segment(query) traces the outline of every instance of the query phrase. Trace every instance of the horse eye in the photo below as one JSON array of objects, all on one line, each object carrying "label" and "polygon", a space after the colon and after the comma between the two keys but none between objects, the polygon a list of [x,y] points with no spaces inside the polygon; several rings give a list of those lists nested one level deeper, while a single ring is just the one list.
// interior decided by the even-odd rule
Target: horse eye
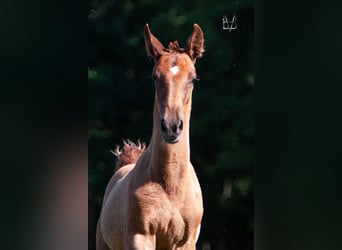
[{"label": "horse eye", "polygon": [[194,83],[199,81],[199,79],[198,78],[195,78],[193,79],[192,80],[193,85]]},{"label": "horse eye", "polygon": [[155,81],[156,83],[157,79],[157,76],[153,74],[152,77],[153,81]]}]

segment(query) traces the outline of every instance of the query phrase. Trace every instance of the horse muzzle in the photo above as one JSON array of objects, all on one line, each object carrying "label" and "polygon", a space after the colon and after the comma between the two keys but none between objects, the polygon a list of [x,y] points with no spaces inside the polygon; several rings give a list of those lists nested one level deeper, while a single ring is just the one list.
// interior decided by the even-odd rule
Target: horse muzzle
[{"label": "horse muzzle", "polygon": [[164,139],[166,143],[173,144],[178,142],[180,138],[180,136],[183,130],[183,120],[178,120],[166,121],[165,119],[161,119],[161,130],[163,138]]}]

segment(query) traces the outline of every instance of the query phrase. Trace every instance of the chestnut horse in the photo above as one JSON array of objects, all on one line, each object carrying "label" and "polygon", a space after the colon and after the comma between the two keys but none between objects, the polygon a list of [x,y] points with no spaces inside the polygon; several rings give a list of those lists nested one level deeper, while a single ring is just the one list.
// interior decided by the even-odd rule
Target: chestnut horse
[{"label": "chestnut horse", "polygon": [[184,49],[180,48],[177,41],[170,42],[167,48],[151,33],[148,24],[146,24],[144,34],[145,43],[148,56],[152,57],[155,62],[152,74],[155,85],[155,98],[153,118],[153,131],[150,143],[146,149],[140,144],[136,145],[131,142],[126,142],[121,150],[117,149],[115,153],[119,159],[118,169],[111,179],[106,189],[102,209],[98,223],[96,238],[96,244],[97,250],[110,249],[114,250],[129,249],[141,250],[160,249],[188,249],[195,250],[203,213],[203,206],[201,189],[193,167],[190,161],[189,134],[189,127],[193,87],[196,77],[195,63],[204,51],[204,41],[202,29],[196,23]]}]

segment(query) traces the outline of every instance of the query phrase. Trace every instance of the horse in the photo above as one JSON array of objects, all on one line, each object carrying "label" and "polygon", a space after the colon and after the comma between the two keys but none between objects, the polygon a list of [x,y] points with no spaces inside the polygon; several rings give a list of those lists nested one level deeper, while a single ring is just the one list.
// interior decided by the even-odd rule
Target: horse
[{"label": "horse", "polygon": [[96,239],[96,250],[140,250],[163,249],[196,249],[196,242],[199,236],[203,210],[202,194],[199,182],[190,160],[189,131],[192,96],[194,82],[197,78],[195,66],[196,59],[201,58],[204,51],[204,35],[199,25],[194,24],[193,31],[187,41],[185,48],[180,48],[177,41],[170,42],[167,48],[151,33],[149,25],[145,23],[144,32],[144,38],[147,55],[155,59],[152,74],[155,86],[155,98],[153,116],[153,127],[152,136],[148,147],[141,143],[135,144],[130,141],[125,141],[122,148],[118,148],[113,152],[118,158],[117,169],[108,184],[104,196],[102,208],[97,226]]}]

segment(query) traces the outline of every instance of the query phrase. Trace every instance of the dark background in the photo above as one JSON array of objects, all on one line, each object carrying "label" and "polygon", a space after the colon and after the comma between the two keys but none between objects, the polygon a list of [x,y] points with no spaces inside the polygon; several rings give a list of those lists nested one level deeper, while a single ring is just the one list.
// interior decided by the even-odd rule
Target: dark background
[{"label": "dark background", "polygon": [[[88,62],[89,2],[82,1],[42,0],[28,1],[12,0],[3,2],[0,9],[0,53],[1,71],[0,86],[0,146],[1,196],[0,217],[1,221],[0,232],[1,249],[62,249],[79,250],[87,249],[88,176],[87,151],[88,91],[87,66]],[[281,2],[270,0],[258,0],[254,2],[255,18],[255,89],[253,95],[255,114],[253,118],[255,126],[255,162],[253,178],[254,198],[254,249],[303,250],[342,250],[341,227],[342,223],[341,176],[342,121],[341,117],[342,67],[341,0]],[[176,32],[186,32],[185,38],[190,34],[192,22]],[[176,38],[184,42],[180,36],[173,37],[166,35],[164,43]],[[75,160],[70,161],[70,157],[83,159],[83,164],[75,164]],[[203,79],[195,89],[194,97],[204,84]],[[154,30],[155,23],[151,30],[159,37],[160,30]],[[198,68],[206,61],[204,56],[198,63]],[[89,209],[89,215],[93,216],[94,210]],[[217,18],[218,28],[222,23]],[[203,24],[194,19],[205,30]],[[146,114],[152,114],[149,107]],[[201,78],[205,76],[201,70]]]},{"label": "dark background", "polygon": [[[89,30],[88,98],[89,120],[89,247],[94,250],[95,230],[105,188],[113,172],[116,159],[109,151],[126,139],[139,140],[149,143],[152,131],[152,119],[154,96],[154,86],[151,76],[153,61],[147,58],[143,37],[143,28],[145,23],[149,23],[152,32],[166,47],[169,41],[178,40],[182,47],[193,30],[193,23],[199,24],[204,32],[206,51],[201,59],[197,60],[196,67],[200,81],[196,83],[194,89],[190,132],[191,152],[191,160],[195,168],[202,188],[204,201],[204,215],[197,249],[209,244],[212,249],[248,250],[253,248],[253,189],[254,143],[253,106],[254,82],[254,61],[253,2],[248,0],[240,1],[212,1],[204,0],[192,2],[182,1],[171,1],[161,2],[152,0],[126,1],[90,1]],[[230,21],[235,14],[238,21],[236,30],[223,30],[222,18],[226,15]]]}]

